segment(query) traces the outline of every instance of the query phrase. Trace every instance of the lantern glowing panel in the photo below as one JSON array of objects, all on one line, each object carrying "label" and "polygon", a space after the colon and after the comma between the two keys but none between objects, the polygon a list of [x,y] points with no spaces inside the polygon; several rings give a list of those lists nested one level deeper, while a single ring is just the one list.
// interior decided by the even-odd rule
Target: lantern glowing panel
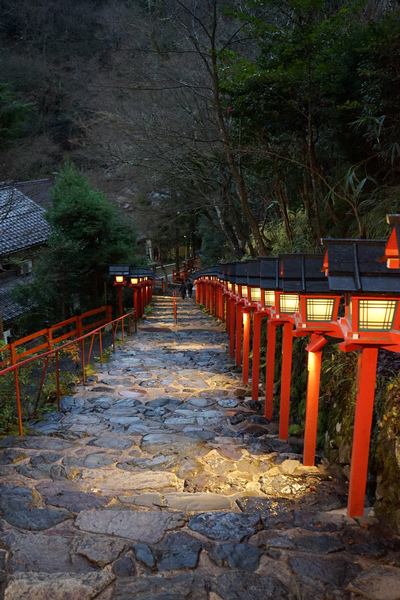
[{"label": "lantern glowing panel", "polygon": [[243,286],[245,285],[241,286],[241,294],[242,298],[246,298],[247,300],[248,296],[248,291],[247,286]]},{"label": "lantern glowing panel", "polygon": [[333,317],[333,313],[335,305],[335,300],[332,298],[314,298],[310,297],[306,299],[306,318],[307,322],[330,322]]},{"label": "lantern glowing panel", "polygon": [[135,285],[139,283],[139,279],[137,278],[131,278],[130,281],[131,285]]},{"label": "lantern glowing panel", "polygon": [[268,290],[264,290],[264,298],[265,306],[269,307],[270,306],[274,306],[275,304],[275,292],[273,291]]},{"label": "lantern glowing panel", "polygon": [[260,302],[261,300],[261,289],[259,288],[250,287],[251,298],[251,302]]},{"label": "lantern glowing panel", "polygon": [[120,275],[116,275],[115,278],[115,282],[118,283],[123,283],[124,281],[124,276]]},{"label": "lantern glowing panel", "polygon": [[299,311],[299,294],[286,294],[284,293],[279,295],[279,313],[286,314],[293,314]]},{"label": "lantern glowing panel", "polygon": [[391,330],[396,312],[398,302],[397,300],[373,299],[358,299],[358,331],[387,331]]}]

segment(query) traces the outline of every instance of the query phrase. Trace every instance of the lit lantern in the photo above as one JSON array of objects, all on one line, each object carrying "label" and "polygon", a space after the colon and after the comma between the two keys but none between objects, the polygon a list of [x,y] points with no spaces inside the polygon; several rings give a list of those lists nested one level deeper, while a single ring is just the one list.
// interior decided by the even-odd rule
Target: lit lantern
[{"label": "lit lantern", "polygon": [[[243,331],[243,337],[242,380],[247,385],[249,377],[250,332],[251,326],[251,313],[258,310],[258,306],[257,302],[261,300],[260,275],[260,263],[258,259],[245,261],[236,264],[236,279],[240,286],[241,296],[244,301],[244,305],[242,309]],[[253,355],[253,362],[259,358],[259,352],[258,348],[259,342],[259,326],[258,319],[254,326],[253,347],[256,351],[256,356]]]},{"label": "lit lantern", "polygon": [[126,281],[129,277],[130,266],[126,265],[113,265],[109,267],[109,274],[114,277],[114,281],[113,286],[118,288],[119,302],[119,316],[122,317],[123,315],[122,291],[122,287],[126,286]]},{"label": "lit lantern", "polygon": [[[258,331],[261,325],[261,321],[264,316],[270,317],[274,313],[278,296],[282,289],[281,274],[281,260],[275,257],[262,257],[260,260],[260,284],[262,305],[255,314],[255,321],[254,330]],[[266,370],[265,405],[265,415],[268,419],[272,418],[275,359],[276,337],[276,327],[284,322],[277,319],[268,318],[267,335],[268,340],[267,345]],[[254,360],[254,348],[253,351],[252,397],[252,399],[258,399],[259,368],[259,360]],[[256,339],[256,350],[258,350],[258,333]]]},{"label": "lit lantern", "polygon": [[400,293],[400,269],[388,268],[386,262],[379,262],[385,252],[386,241],[378,240],[323,240],[327,247],[325,265],[331,290],[344,292],[346,296],[345,316],[338,320],[344,341],[338,347],[345,352],[356,350],[360,351],[357,379],[357,393],[350,477],[348,508],[348,516],[363,516],[367,474],[370,438],[373,410],[378,349],[382,347],[400,353],[400,347],[394,340],[400,325],[400,312],[398,308]]},{"label": "lit lantern", "polygon": [[[341,333],[337,323],[337,317],[341,295],[333,295],[330,290],[328,280],[324,272],[324,254],[287,254],[281,256],[282,264],[282,282],[283,292],[279,297],[280,308],[278,312],[282,313],[286,309],[288,313],[294,312],[295,337],[301,337],[311,334],[311,343],[307,346],[308,354],[308,376],[306,418],[304,452],[304,465],[309,466],[314,465],[317,433],[319,393],[322,349],[326,343],[325,334],[341,338]],[[289,417],[289,404],[281,407],[281,415],[280,432],[284,438],[288,435]],[[281,299],[285,299],[284,306]]]}]

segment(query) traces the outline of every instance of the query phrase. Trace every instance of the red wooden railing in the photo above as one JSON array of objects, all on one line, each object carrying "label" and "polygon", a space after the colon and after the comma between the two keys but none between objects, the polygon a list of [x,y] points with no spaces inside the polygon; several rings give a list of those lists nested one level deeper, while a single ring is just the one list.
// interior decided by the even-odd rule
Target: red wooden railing
[{"label": "red wooden railing", "polygon": [[[60,394],[59,371],[59,352],[73,344],[79,343],[81,350],[82,376],[83,383],[85,384],[85,363],[84,342],[86,338],[92,337],[87,363],[89,363],[95,335],[99,334],[100,354],[100,360],[103,365],[103,360],[101,330],[110,325],[112,329],[112,344],[113,352],[115,352],[115,336],[117,332],[119,323],[121,324],[122,336],[122,341],[124,338],[124,319],[128,318],[129,328],[129,335],[131,335],[131,320],[134,315],[134,310],[114,320],[105,322],[97,328],[62,345],[41,354],[32,356],[22,361],[21,354],[16,357],[14,347],[14,357],[11,357],[12,365],[0,371],[0,377],[14,371],[15,381],[15,389],[19,429],[20,435],[23,435],[20,391],[19,388],[18,369],[36,360],[45,358],[44,368],[39,389],[39,397],[43,384],[45,375],[50,357],[55,356],[58,412],[60,409]],[[95,315],[99,310],[90,312]],[[81,318],[89,315],[86,312]],[[12,350],[15,343],[10,345]],[[25,355],[33,353],[29,351]],[[86,329],[92,326],[88,325]],[[53,339],[53,345],[56,340]]]},{"label": "red wooden railing", "polygon": [[164,277],[160,277],[162,278],[155,278],[152,283],[154,287],[161,287],[162,292],[166,291],[165,290],[165,284]]},{"label": "red wooden railing", "polygon": [[[0,369],[10,364],[15,364],[23,360],[27,357],[37,353],[43,350],[51,351],[56,344],[68,339],[81,337],[85,331],[92,330],[112,320],[112,310],[111,306],[104,306],[71,318],[46,328],[6,345],[0,349]],[[101,313],[105,313],[104,317],[93,323],[84,324],[84,320]],[[37,344],[18,354],[16,349],[21,346],[25,346],[34,340],[37,340]],[[66,332],[54,333],[66,327],[73,328]],[[45,341],[40,341],[40,338],[45,338]],[[4,358],[8,354],[10,358]]]}]

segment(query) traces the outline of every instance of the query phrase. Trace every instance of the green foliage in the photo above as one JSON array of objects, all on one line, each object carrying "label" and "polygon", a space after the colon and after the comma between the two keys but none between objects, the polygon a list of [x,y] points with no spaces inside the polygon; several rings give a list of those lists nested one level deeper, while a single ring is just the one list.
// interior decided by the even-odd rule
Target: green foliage
[{"label": "green foliage", "polygon": [[396,513],[400,508],[400,387],[400,378],[398,375],[383,387],[384,404],[378,422],[378,432],[376,442],[376,451],[374,463],[376,473],[378,477],[378,501],[375,506],[376,514],[387,515],[395,524],[396,520]]},{"label": "green foliage", "polygon": [[11,92],[8,85],[0,83],[0,150],[3,150],[9,146],[22,131],[22,126],[32,105],[18,100]]},{"label": "green foliage", "polygon": [[34,276],[32,284],[20,286],[16,293],[18,301],[30,309],[30,323],[33,318],[55,322],[69,317],[74,312],[74,306],[79,305],[82,312],[98,306],[102,300],[104,289],[104,282],[110,264],[126,263],[137,266],[143,260],[138,257],[136,249],[136,235],[131,224],[120,219],[116,209],[101,192],[95,191],[84,176],[70,163],[66,163],[60,170],[59,178],[52,192],[53,201],[47,215],[52,231],[48,241],[48,248],[34,266]]}]

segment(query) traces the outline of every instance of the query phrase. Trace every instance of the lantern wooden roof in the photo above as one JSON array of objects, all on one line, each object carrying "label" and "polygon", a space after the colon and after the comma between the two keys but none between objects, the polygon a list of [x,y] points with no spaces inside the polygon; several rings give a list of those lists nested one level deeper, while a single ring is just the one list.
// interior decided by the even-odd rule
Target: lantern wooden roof
[{"label": "lantern wooden roof", "polygon": [[400,215],[387,215],[387,223],[393,226],[391,233],[387,242],[386,243],[384,255],[380,260],[380,262],[386,262],[387,267],[390,269],[399,268],[400,266]]},{"label": "lantern wooden roof", "polygon": [[324,260],[324,254],[283,254],[278,256],[282,262],[283,286],[283,291],[287,293],[291,293],[330,294],[330,289],[328,279],[322,271]]},{"label": "lantern wooden roof", "polygon": [[262,257],[260,260],[260,288],[267,290],[282,290],[281,267],[281,260],[276,257]]},{"label": "lantern wooden roof", "polygon": [[154,275],[150,269],[142,268],[131,267],[130,269],[129,276],[132,278],[142,278],[146,277],[150,279],[154,279]]},{"label": "lantern wooden roof", "polygon": [[113,265],[109,267],[109,275],[114,276],[123,276],[127,278],[130,276],[130,266],[128,265]]},{"label": "lantern wooden roof", "polygon": [[327,248],[324,264],[327,272],[330,290],[334,292],[349,292],[367,294],[400,294],[400,269],[388,269],[385,263],[379,262],[385,251],[385,240],[348,240],[322,239]]},{"label": "lantern wooden roof", "polygon": [[260,259],[254,259],[243,262],[236,262],[236,284],[241,285],[255,285],[259,286],[260,272]]}]

